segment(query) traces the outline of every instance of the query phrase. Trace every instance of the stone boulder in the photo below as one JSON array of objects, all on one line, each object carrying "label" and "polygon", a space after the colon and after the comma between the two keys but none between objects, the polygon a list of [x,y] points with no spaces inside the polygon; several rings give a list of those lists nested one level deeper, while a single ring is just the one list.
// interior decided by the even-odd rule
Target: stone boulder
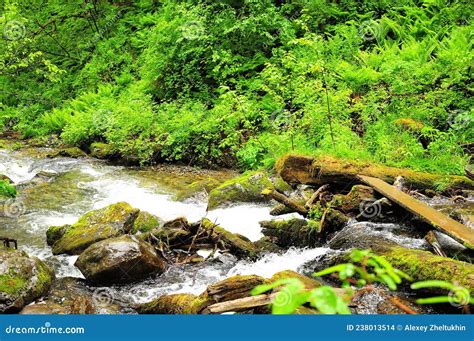
[{"label": "stone boulder", "polygon": [[49,290],[54,277],[54,272],[44,263],[39,259],[35,257],[30,257],[24,252],[17,250],[4,248],[0,248],[0,313],[11,313],[20,311],[24,306],[45,295]]},{"label": "stone boulder", "polygon": [[264,189],[269,188],[273,188],[273,184],[266,174],[261,172],[255,172],[253,173],[246,174],[227,181],[218,187],[212,190],[209,194],[208,209],[211,210],[220,207],[228,206],[237,202],[263,202],[268,200],[265,196],[261,194]]},{"label": "stone boulder", "polygon": [[132,208],[128,203],[120,202],[104,208],[92,211],[83,216],[75,224],[58,227],[52,227],[48,230],[47,235],[48,244],[52,246],[53,254],[68,254],[75,255],[79,254],[92,244],[109,238],[113,238],[128,233],[133,229],[134,223],[139,214],[139,210]]},{"label": "stone boulder", "polygon": [[147,277],[153,274],[163,272],[166,268],[166,264],[164,260],[157,255],[153,247],[147,243],[132,236],[126,235],[101,241],[94,244],[88,248],[80,255],[75,264],[83,274],[87,280],[97,284],[111,284],[133,282]]}]

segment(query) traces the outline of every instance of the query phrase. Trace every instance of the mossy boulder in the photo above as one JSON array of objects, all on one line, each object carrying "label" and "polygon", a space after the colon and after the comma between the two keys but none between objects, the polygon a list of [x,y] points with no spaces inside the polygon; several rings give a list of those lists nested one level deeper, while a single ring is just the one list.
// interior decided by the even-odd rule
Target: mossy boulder
[{"label": "mossy boulder", "polygon": [[35,257],[30,257],[24,252],[16,250],[4,248],[0,248],[0,313],[8,313],[20,311],[26,305],[45,295],[48,291],[54,278],[54,272],[44,263],[39,259]]},{"label": "mossy boulder", "polygon": [[[128,203],[120,202],[103,208],[89,212],[83,216],[75,223],[69,226],[65,226],[64,231],[57,227],[53,227],[48,230],[47,235],[49,233],[51,241],[55,241],[52,247],[53,254],[70,254],[75,255],[79,254],[92,244],[106,239],[116,237],[128,233],[133,229],[134,223],[139,214],[139,210],[132,208]],[[60,235],[62,236],[57,240],[53,237]]]},{"label": "mossy boulder", "polygon": [[150,302],[143,304],[141,304],[136,307],[136,311],[140,314],[198,314],[206,301],[206,299],[195,295],[189,294],[173,294],[171,295],[164,295]]},{"label": "mossy boulder", "polygon": [[268,237],[277,245],[281,247],[286,248],[293,246],[302,247],[313,247],[319,245],[320,241],[319,228],[317,224],[313,225],[304,219],[293,218],[288,220],[273,220],[260,222],[263,234]]},{"label": "mossy boulder", "polygon": [[363,185],[355,185],[347,195],[335,195],[331,203],[331,207],[335,209],[339,210],[345,213],[361,213],[361,205],[365,202],[372,202],[376,200],[375,195],[374,189],[371,187]]},{"label": "mossy boulder", "polygon": [[160,226],[162,222],[160,218],[148,212],[144,211],[140,211],[137,217],[134,222],[132,230],[132,234],[141,233],[145,233],[150,231]]},{"label": "mossy boulder", "polygon": [[229,301],[251,296],[251,290],[259,285],[269,283],[268,279],[255,275],[238,275],[231,277],[210,285],[207,288],[199,297],[206,300],[205,306],[208,306],[217,303]]},{"label": "mossy boulder", "polygon": [[313,278],[308,277],[304,275],[298,273],[292,270],[285,270],[274,274],[270,280],[272,282],[282,279],[294,278],[298,279],[304,284],[306,289],[309,290],[319,287],[322,285],[320,282]]},{"label": "mossy boulder", "polygon": [[209,178],[201,180],[195,181],[181,189],[177,193],[173,198],[178,201],[183,201],[190,198],[195,197],[200,193],[203,193],[203,195],[210,192],[221,185],[220,181],[214,178]]},{"label": "mossy boulder", "polygon": [[100,159],[108,159],[114,157],[115,154],[112,146],[108,144],[100,142],[95,142],[90,145],[90,155],[93,157]]},{"label": "mossy boulder", "polygon": [[155,251],[151,245],[133,236],[126,235],[120,237],[107,239],[94,244],[89,247],[80,255],[75,264],[79,269],[87,280],[97,284],[112,284],[133,282],[148,277],[153,274],[163,272],[166,268],[166,263]]},{"label": "mossy boulder", "polygon": [[50,226],[46,233],[47,243],[50,246],[54,245],[58,240],[62,238],[67,231],[71,228],[71,225],[64,225],[60,226]]},{"label": "mossy boulder", "polygon": [[65,148],[57,150],[48,154],[47,153],[47,157],[52,158],[59,157],[59,156],[63,157],[78,158],[85,157],[88,155],[78,147],[68,147],[70,148]]},{"label": "mossy boulder", "polygon": [[227,181],[218,187],[212,190],[209,194],[208,209],[211,210],[219,207],[228,206],[233,203],[250,202],[263,202],[267,200],[265,196],[261,194],[264,189],[269,188],[273,188],[273,184],[266,174],[262,172],[251,172]]},{"label": "mossy boulder", "polygon": [[232,233],[217,225],[213,223],[208,219],[204,218],[201,222],[201,228],[205,230],[208,235],[217,245],[222,247],[230,251],[230,253],[238,257],[255,257],[257,250],[254,244],[246,238],[241,236],[237,234]]}]

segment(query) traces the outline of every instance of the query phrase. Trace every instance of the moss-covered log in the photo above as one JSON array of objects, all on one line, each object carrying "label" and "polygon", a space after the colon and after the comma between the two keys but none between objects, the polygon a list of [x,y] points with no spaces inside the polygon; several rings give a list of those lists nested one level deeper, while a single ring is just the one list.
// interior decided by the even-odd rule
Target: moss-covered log
[{"label": "moss-covered log", "polygon": [[462,189],[474,189],[474,181],[463,176],[443,175],[419,172],[411,170],[385,166],[372,163],[343,160],[325,156],[323,157],[311,157],[295,155],[286,155],[277,162],[276,169],[280,176],[288,183],[293,185],[297,184],[320,185],[330,183],[343,187],[353,184],[360,183],[356,176],[363,175],[379,178],[390,183],[394,182],[397,176],[402,176],[407,186],[412,188],[421,190],[428,189],[438,191]]}]

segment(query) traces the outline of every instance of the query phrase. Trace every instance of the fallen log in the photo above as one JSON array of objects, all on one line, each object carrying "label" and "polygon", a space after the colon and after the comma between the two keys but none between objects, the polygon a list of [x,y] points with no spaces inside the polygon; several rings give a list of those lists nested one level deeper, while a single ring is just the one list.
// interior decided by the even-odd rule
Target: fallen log
[{"label": "fallen log", "polygon": [[349,186],[361,182],[356,176],[363,175],[379,178],[392,184],[398,176],[402,176],[407,187],[420,190],[429,189],[439,192],[439,184],[445,184],[443,190],[474,189],[474,181],[462,176],[442,175],[413,171],[411,170],[355,161],[342,160],[330,157],[311,157],[295,155],[287,155],[278,160],[275,168],[284,181],[291,185],[301,184],[305,184],[318,186],[329,183],[344,188],[350,188]]},{"label": "fallen log", "polygon": [[308,209],[294,201],[293,201],[286,196],[271,188],[266,188],[261,194],[264,196],[273,199],[278,202],[284,205],[295,212],[299,213],[300,214],[305,217],[308,215]]},{"label": "fallen log", "polygon": [[388,184],[384,181],[380,179],[366,176],[359,175],[358,178],[366,184],[372,187],[378,192],[392,201],[419,217],[427,223],[461,243],[468,248],[474,249],[474,232],[466,226],[452,219],[424,203],[416,199]]}]

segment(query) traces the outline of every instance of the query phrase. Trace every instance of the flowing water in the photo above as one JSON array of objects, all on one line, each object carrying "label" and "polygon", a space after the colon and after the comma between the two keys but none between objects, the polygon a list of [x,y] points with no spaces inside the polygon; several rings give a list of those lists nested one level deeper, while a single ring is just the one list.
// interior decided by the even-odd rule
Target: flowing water
[{"label": "flowing water", "polygon": [[[207,204],[205,198],[195,198],[180,202],[174,200],[175,193],[194,181],[210,177],[222,180],[236,175],[226,171],[204,171],[183,167],[137,168],[114,166],[94,159],[46,158],[37,158],[38,153],[15,152],[0,150],[0,173],[9,176],[20,188],[18,198],[4,209],[10,211],[0,215],[0,235],[18,239],[19,248],[46,261],[55,268],[57,277],[83,277],[74,264],[76,256],[53,256],[44,239],[49,226],[73,223],[83,214],[93,209],[97,209],[119,201],[126,201],[134,207],[153,213],[165,221],[184,215],[190,221],[196,221],[205,216],[230,231],[244,235],[254,242],[262,237],[259,221],[271,219],[269,205],[244,204],[206,212]],[[127,302],[145,302],[162,294],[177,293],[200,293],[210,284],[236,274],[253,274],[270,277],[276,272],[287,269],[298,270],[305,263],[327,253],[331,249],[321,247],[310,249],[293,248],[281,253],[268,254],[256,261],[238,260],[228,254],[216,254],[214,259],[195,265],[180,265],[171,267],[165,274],[134,284],[109,288],[96,288]],[[422,248],[426,246],[423,240],[403,235],[403,226],[392,224],[355,223],[351,226],[370,231],[409,247]],[[40,177],[52,177],[47,181],[40,181]],[[202,255],[210,254],[208,250],[201,250]]]}]

